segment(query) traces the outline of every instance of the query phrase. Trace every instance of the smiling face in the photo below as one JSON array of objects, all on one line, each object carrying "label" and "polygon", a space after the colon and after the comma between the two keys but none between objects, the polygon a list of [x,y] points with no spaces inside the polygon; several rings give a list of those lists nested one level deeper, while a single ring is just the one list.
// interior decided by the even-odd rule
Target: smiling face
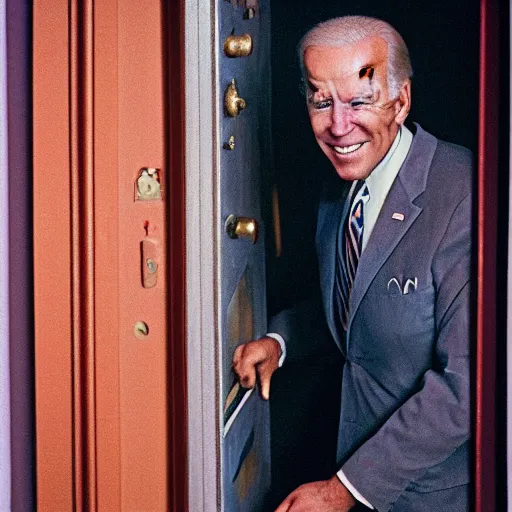
[{"label": "smiling face", "polygon": [[347,180],[365,179],[384,157],[391,146],[400,126],[407,116],[410,106],[410,81],[406,82],[400,92],[399,98],[389,98],[387,67],[387,43],[379,37],[370,37],[356,43],[339,47],[311,46],[304,51],[304,59],[308,88],[308,109],[312,128],[318,143],[335,168],[340,177]]}]

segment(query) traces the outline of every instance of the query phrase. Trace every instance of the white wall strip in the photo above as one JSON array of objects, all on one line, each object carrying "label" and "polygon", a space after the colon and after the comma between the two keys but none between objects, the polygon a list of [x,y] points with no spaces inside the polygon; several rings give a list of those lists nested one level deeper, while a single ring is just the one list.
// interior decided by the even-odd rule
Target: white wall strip
[{"label": "white wall strip", "polygon": [[[508,248],[508,257],[507,310],[507,474],[508,510],[512,512],[512,400],[512,301],[512,178],[509,181],[509,225]],[[512,176],[512,127],[509,136],[510,146],[509,169],[509,176]],[[510,62],[512,70],[512,32],[510,42]],[[510,14],[510,22],[512,27],[512,8]],[[509,113],[512,122],[512,104]],[[512,98],[512,82],[511,80],[510,91]]]},{"label": "white wall strip", "polygon": [[8,178],[7,131],[7,56],[6,27],[6,0],[0,0],[0,511],[7,511],[11,509],[10,420],[9,341],[9,284],[8,277],[9,263],[8,259],[9,251]]},{"label": "white wall strip", "polygon": [[214,105],[213,76],[214,64],[212,55],[213,21],[217,0],[185,0],[185,51],[186,199],[186,256],[188,395],[189,507],[190,511],[215,512],[219,511],[219,448],[217,395],[215,351],[216,339],[215,283],[216,267],[214,250],[216,218],[214,199],[215,194]]}]

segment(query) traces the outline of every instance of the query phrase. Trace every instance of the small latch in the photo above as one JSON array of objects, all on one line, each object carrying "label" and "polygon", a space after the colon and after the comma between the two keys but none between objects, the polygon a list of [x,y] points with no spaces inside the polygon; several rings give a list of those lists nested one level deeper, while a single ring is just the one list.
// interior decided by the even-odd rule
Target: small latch
[{"label": "small latch", "polygon": [[252,244],[256,244],[258,237],[258,224],[255,218],[242,217],[238,217],[232,214],[227,217],[225,224],[225,230],[228,236],[233,239],[245,238],[251,240]]},{"label": "small latch", "polygon": [[152,288],[156,286],[158,278],[158,250],[156,241],[149,239],[145,239],[141,241],[141,268],[142,284],[144,288]]},{"label": "small latch", "polygon": [[224,102],[226,113],[231,117],[235,117],[239,115],[241,111],[246,108],[246,101],[239,96],[237,88],[235,79],[232,79],[225,92],[225,97]]},{"label": "small latch", "polygon": [[153,168],[142,168],[136,182],[136,199],[141,201],[150,200],[161,199],[161,192],[160,173],[159,169]]}]

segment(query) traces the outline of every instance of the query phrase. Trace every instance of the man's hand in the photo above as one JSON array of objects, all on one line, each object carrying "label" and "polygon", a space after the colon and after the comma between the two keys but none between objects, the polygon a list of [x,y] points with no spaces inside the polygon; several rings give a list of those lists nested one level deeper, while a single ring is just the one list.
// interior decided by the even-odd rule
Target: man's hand
[{"label": "man's hand", "polygon": [[357,502],[336,475],[328,480],[309,483],[299,487],[289,495],[281,504],[275,512],[310,512],[314,511],[329,512],[348,512]]},{"label": "man's hand", "polygon": [[253,388],[256,384],[256,379],[259,378],[261,394],[265,400],[269,400],[270,382],[273,373],[278,367],[281,350],[279,343],[273,338],[268,337],[264,337],[257,340],[238,346],[233,357],[233,368],[239,379],[241,385],[246,388]]}]

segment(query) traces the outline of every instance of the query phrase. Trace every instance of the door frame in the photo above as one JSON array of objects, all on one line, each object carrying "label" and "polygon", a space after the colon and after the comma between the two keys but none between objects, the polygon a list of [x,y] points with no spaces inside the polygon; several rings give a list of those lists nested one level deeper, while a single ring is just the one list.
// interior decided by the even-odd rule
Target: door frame
[{"label": "door frame", "polygon": [[[219,234],[214,227],[219,225],[218,192],[219,183],[216,150],[216,108],[219,103],[215,80],[216,21],[214,0],[182,0],[173,7],[168,2],[169,35],[169,88],[173,109],[169,108],[169,124],[179,120],[179,129],[170,129],[170,155],[175,172],[171,174],[170,189],[175,185],[176,201],[171,210],[170,260],[176,265],[169,276],[172,287],[169,313],[174,322],[170,333],[172,382],[169,396],[177,398],[175,409],[169,411],[171,443],[176,449],[172,456],[172,482],[182,489],[181,498],[174,496],[176,508],[186,500],[186,482],[190,510],[216,511],[220,504],[220,478],[218,462],[220,453],[217,345],[219,340],[218,282]],[[498,175],[498,120],[496,104],[500,88],[493,71],[499,68],[498,0],[481,0],[480,113],[479,131],[478,199],[477,319],[475,409],[475,501],[476,511],[493,510],[496,498],[495,428],[496,424],[496,277],[495,273],[497,232],[495,224]],[[72,486],[69,469],[72,465],[70,399],[72,387],[68,329],[61,322],[63,316],[70,317],[68,300],[63,300],[61,308],[53,301],[55,317],[43,319],[47,332],[58,330],[59,350],[36,357],[36,374],[39,390],[38,422],[46,420],[53,425],[59,417],[64,428],[64,438],[49,432],[52,448],[44,455],[54,470],[49,486],[55,489],[58,478],[66,489]],[[67,90],[67,69],[57,55],[43,52],[43,47],[35,44],[34,59],[45,64],[57,86],[34,110],[42,119],[51,110],[51,122],[68,132],[67,109],[54,109],[60,99],[55,90]],[[68,165],[68,150],[49,139],[34,149],[47,169]],[[69,261],[51,245],[56,260],[65,266],[53,275],[53,287],[68,288]],[[47,31],[48,41],[55,41],[67,48],[67,33]],[[65,239],[70,233],[69,220],[62,218],[62,222],[53,226]],[[57,195],[48,199],[54,208],[69,209],[69,205]],[[57,12],[66,27],[67,10]],[[60,183],[64,190],[69,190],[69,183]],[[73,500],[69,494],[64,500],[70,504]],[[44,148],[46,144],[54,152],[49,154]],[[39,34],[48,27],[39,25]],[[62,392],[54,393],[56,383]],[[43,198],[36,196],[36,207]],[[39,485],[43,481],[38,467]],[[182,50],[176,51],[176,40]]]},{"label": "door frame", "polygon": [[[220,507],[220,451],[217,367],[216,355],[219,338],[217,291],[218,281],[219,235],[214,228],[219,225],[218,195],[219,185],[215,135],[217,128],[215,124],[218,93],[215,80],[216,18],[215,0],[185,0],[185,98],[186,247],[187,305],[189,504],[191,510],[215,511]],[[494,71],[499,68],[499,0],[480,0],[480,90],[477,214],[476,310],[476,322],[474,406],[474,494],[475,512],[494,511],[496,499],[496,447],[495,438],[496,416],[495,398],[496,384],[496,280],[497,242],[496,215],[498,172],[498,143],[499,121],[495,107],[499,93],[499,82]]]},{"label": "door frame", "polygon": [[[496,398],[498,373],[498,358],[503,356],[503,349],[498,346],[499,333],[503,327],[502,320],[498,318],[498,311],[504,309],[498,301],[504,301],[506,285],[497,281],[497,265],[506,263],[506,258],[498,252],[499,235],[503,236],[503,228],[498,221],[498,214],[509,206],[500,204],[499,185],[509,178],[500,178],[500,169],[508,175],[508,133],[500,133],[500,129],[510,126],[503,116],[509,116],[508,99],[504,93],[510,81],[508,73],[502,72],[508,67],[500,65],[500,55],[509,40],[503,41],[505,23],[509,21],[507,16],[503,19],[504,2],[497,0],[480,0],[480,62],[479,85],[479,127],[476,202],[477,206],[476,229],[477,234],[476,283],[476,340],[474,370],[475,381],[474,386],[474,492],[475,512],[491,512],[502,506],[502,483],[497,478],[500,473],[506,470],[496,442],[497,428],[504,415],[497,410],[497,403],[505,404],[505,391],[500,391],[500,396]],[[495,108],[502,102],[507,103],[507,108]]]},{"label": "door frame", "polygon": [[[159,30],[142,34],[143,48],[153,59],[129,59],[130,44],[146,29],[139,24],[138,3],[100,0],[46,2],[37,0],[33,7],[33,74],[34,120],[33,124],[35,365],[37,507],[43,509],[74,510],[119,509],[125,492],[139,492],[121,476],[147,478],[143,492],[159,487],[151,496],[175,510],[187,510],[186,388],[184,182],[184,129],[183,68],[184,1],[148,3],[146,23],[160,23]],[[170,230],[158,239],[167,241],[157,255],[164,263],[158,285],[139,294],[141,223],[139,231],[123,229],[122,234],[135,237],[135,242],[124,245],[131,250],[119,251],[119,205],[131,209],[136,176],[140,165],[155,165],[163,171],[163,194],[168,190],[168,201],[144,203],[143,219],[157,219],[157,226],[168,225]],[[130,319],[120,329],[118,301],[136,307],[153,328],[146,341],[136,341]],[[122,146],[138,134],[132,125],[146,132],[128,149],[145,147],[132,166],[120,166],[128,151]],[[130,110],[126,88],[141,75],[145,80],[137,82],[137,94],[155,90]],[[130,253],[130,279],[119,280],[123,253]],[[135,468],[127,459],[136,444],[146,459]],[[138,120],[117,122],[120,105]],[[118,283],[135,287],[138,294],[120,294]],[[166,298],[154,301],[155,293],[167,290]],[[143,424],[149,427],[142,433],[133,429]],[[167,65],[155,68],[156,58]],[[146,75],[132,64],[145,66]]]},{"label": "door frame", "polygon": [[219,237],[215,227],[219,225],[219,213],[217,201],[219,190],[218,166],[215,135],[218,131],[216,124],[216,111],[218,103],[218,92],[216,88],[214,51],[216,47],[216,0],[185,0],[185,113],[186,247],[187,331],[188,452],[189,458],[188,470],[189,510],[212,512],[220,510],[220,423],[217,350],[219,339],[219,312],[217,294],[219,279]]}]

